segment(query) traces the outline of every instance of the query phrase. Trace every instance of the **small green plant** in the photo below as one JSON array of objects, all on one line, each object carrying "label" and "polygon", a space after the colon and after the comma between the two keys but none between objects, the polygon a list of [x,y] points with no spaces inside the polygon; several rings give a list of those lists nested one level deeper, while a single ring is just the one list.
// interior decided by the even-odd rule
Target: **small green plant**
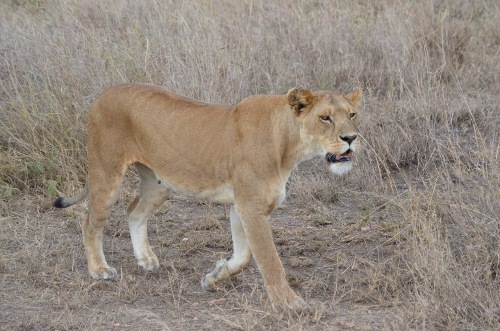
[{"label": "small green plant", "polygon": [[28,173],[33,175],[36,177],[40,177],[43,175],[48,175],[52,176],[57,173],[56,160],[42,159],[41,160],[25,161],[21,159],[21,164],[27,169]]},{"label": "small green plant", "polygon": [[21,162],[27,169],[29,173],[34,175],[39,176],[45,173],[45,168],[43,164],[37,162],[31,161],[21,161]]},{"label": "small green plant", "polygon": [[7,186],[7,187],[0,188],[0,198],[4,199],[5,198],[11,200],[15,202],[17,201],[19,196],[21,195],[21,191],[19,189]]},{"label": "small green plant", "polygon": [[57,191],[57,186],[59,182],[55,180],[46,180],[45,182],[47,185],[47,191],[50,197],[53,198],[57,197],[59,194],[58,189]]}]

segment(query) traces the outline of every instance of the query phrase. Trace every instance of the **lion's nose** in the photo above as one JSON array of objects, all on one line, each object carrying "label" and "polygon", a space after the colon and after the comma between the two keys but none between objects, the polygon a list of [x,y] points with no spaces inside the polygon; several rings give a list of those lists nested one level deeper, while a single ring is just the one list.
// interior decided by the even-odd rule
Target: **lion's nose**
[{"label": "lion's nose", "polygon": [[350,145],[351,145],[351,144],[357,137],[357,136],[355,133],[354,135],[340,136],[340,139],[346,142]]}]

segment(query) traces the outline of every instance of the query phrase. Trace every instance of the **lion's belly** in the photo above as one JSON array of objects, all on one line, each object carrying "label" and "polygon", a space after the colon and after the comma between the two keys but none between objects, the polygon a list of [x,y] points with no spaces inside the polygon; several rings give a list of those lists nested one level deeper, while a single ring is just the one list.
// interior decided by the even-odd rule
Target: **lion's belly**
[{"label": "lion's belly", "polygon": [[231,185],[224,184],[212,190],[205,190],[194,196],[196,198],[203,199],[207,199],[217,203],[234,204],[234,191]]},{"label": "lion's belly", "polygon": [[216,187],[212,188],[206,188],[192,187],[185,185],[177,183],[172,183],[162,178],[159,178],[164,184],[173,190],[177,193],[189,197],[199,199],[208,200],[217,203],[230,204],[234,204],[234,191],[232,186],[228,184],[222,184]]}]

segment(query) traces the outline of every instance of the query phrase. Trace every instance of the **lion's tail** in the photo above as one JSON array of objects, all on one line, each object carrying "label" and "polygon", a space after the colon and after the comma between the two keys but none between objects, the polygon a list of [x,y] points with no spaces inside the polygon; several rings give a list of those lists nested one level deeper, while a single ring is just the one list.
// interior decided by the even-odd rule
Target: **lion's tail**
[{"label": "lion's tail", "polygon": [[88,196],[89,192],[87,185],[77,196],[67,198],[63,197],[59,197],[53,202],[53,206],[57,208],[64,208],[69,207],[80,202]]}]

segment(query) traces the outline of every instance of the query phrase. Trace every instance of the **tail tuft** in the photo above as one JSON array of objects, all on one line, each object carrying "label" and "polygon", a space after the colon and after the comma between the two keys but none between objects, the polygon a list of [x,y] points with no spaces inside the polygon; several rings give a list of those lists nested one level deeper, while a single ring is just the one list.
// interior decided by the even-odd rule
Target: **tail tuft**
[{"label": "tail tuft", "polygon": [[66,197],[57,197],[55,201],[52,203],[53,207],[58,208],[66,208],[80,202],[88,196],[89,192],[86,186],[77,196],[70,197],[64,198]]},{"label": "tail tuft", "polygon": [[59,197],[53,202],[53,206],[57,208],[65,208],[69,206],[69,204],[65,202],[65,198],[63,197]]}]

